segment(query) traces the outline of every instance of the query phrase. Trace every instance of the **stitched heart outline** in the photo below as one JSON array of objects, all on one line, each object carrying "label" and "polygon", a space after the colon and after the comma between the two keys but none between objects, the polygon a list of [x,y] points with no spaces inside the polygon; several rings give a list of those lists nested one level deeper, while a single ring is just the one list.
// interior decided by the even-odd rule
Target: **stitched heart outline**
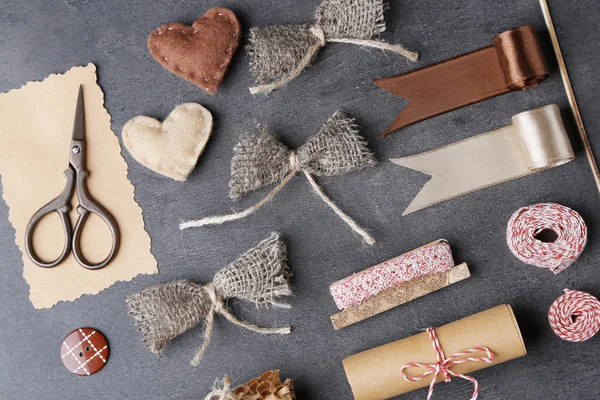
[{"label": "stitched heart outline", "polygon": [[190,26],[179,23],[172,23],[164,25],[156,29],[148,37],[148,47],[152,55],[164,68],[186,80],[195,84],[209,94],[215,94],[223,78],[239,43],[241,28],[236,16],[231,10],[224,8],[214,8],[207,11]]}]

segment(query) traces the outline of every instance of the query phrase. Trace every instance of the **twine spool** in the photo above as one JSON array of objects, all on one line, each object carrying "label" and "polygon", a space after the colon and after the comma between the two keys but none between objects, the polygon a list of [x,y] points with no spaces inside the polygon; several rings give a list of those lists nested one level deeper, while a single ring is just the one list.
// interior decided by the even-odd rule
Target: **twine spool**
[{"label": "twine spool", "polygon": [[557,336],[564,340],[572,342],[582,342],[587,340],[594,336],[600,329],[600,301],[591,294],[581,291],[565,289],[564,294],[557,298],[553,303],[549,311],[548,319],[551,327]]},{"label": "twine spool", "polygon": [[[512,253],[519,259],[527,264],[549,269],[556,274],[562,271],[576,261],[583,251],[587,242],[587,228],[585,222],[579,214],[570,208],[554,203],[541,203],[521,208],[515,212],[509,220],[506,235],[508,245]],[[540,240],[539,235],[550,232],[556,235],[556,239],[549,241]]]}]

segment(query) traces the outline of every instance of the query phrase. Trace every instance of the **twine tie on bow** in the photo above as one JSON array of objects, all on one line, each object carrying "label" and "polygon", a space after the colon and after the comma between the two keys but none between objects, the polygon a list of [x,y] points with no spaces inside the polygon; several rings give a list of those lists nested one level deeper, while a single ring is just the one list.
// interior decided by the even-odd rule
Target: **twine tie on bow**
[{"label": "twine tie on bow", "polygon": [[[210,284],[202,286],[202,287],[209,297],[212,304],[206,317],[204,337],[204,342],[203,344],[191,362],[191,364],[195,366],[199,364],[210,342],[212,336],[214,325],[214,318],[215,314],[219,314],[223,316],[233,324],[258,333],[267,334],[287,334],[291,333],[291,327],[271,328],[267,328],[248,323],[237,318],[227,310],[223,299],[215,291],[214,285]],[[289,308],[289,305],[277,305],[283,308]]]},{"label": "twine tie on bow", "polygon": [[352,119],[337,111],[324,125],[320,132],[312,137],[302,146],[295,150],[290,150],[278,141],[267,127],[260,125],[258,134],[247,137],[235,146],[231,169],[230,194],[231,198],[237,198],[251,191],[279,181],[275,188],[264,198],[254,205],[242,211],[226,215],[213,216],[181,223],[179,229],[219,224],[244,218],[253,213],[269,201],[298,173],[302,172],[318,195],[350,228],[356,232],[370,245],[375,243],[374,238],[346,214],[325,194],[312,175],[335,176],[376,164],[376,159],[367,147]]},{"label": "twine tie on bow", "polygon": [[302,169],[298,156],[295,150],[291,150],[289,158],[290,162],[290,169],[292,174],[295,174],[301,171]]},{"label": "twine tie on bow", "polygon": [[300,75],[304,69],[308,67],[321,48],[332,42],[352,44],[360,46],[395,52],[413,61],[418,60],[418,53],[410,51],[399,45],[394,45],[372,39],[385,31],[384,9],[388,6],[383,0],[325,0],[316,8],[314,24],[296,24],[284,26],[273,26],[251,29],[248,50],[251,60],[251,69],[258,83],[265,83],[249,89],[252,94],[267,93],[284,85]]},{"label": "twine tie on bow", "polygon": [[[479,389],[479,385],[476,379],[468,375],[459,374],[450,369],[455,365],[470,362],[477,362],[492,363],[495,356],[493,352],[487,347],[479,347],[456,353],[446,358],[434,328],[428,328],[427,332],[432,343],[438,361],[434,364],[414,363],[408,363],[401,367],[402,378],[409,382],[415,382],[426,378],[432,374],[432,378],[428,392],[427,400],[431,400],[438,375],[442,374],[445,382],[450,382],[453,377],[467,380],[473,383],[474,388],[471,400],[477,400]],[[421,375],[415,376],[409,376],[405,371],[410,368],[420,368],[426,370]],[[467,355],[481,352],[485,352],[488,357],[472,357]]]},{"label": "twine tie on bow", "polygon": [[214,389],[209,393],[205,396],[204,400],[239,400],[237,396],[230,390],[231,384],[231,380],[229,376],[225,376],[223,380],[223,387]]}]

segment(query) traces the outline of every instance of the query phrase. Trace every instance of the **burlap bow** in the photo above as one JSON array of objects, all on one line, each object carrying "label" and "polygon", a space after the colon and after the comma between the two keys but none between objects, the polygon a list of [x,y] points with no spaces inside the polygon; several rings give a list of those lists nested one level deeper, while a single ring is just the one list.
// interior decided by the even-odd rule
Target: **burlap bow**
[{"label": "burlap bow", "polygon": [[376,160],[373,154],[368,149],[364,140],[358,133],[358,127],[352,120],[338,110],[324,125],[321,130],[297,150],[290,150],[277,139],[267,126],[259,126],[258,133],[245,138],[235,146],[231,169],[230,196],[235,199],[253,190],[278,182],[277,186],[262,200],[246,210],[227,215],[209,217],[180,224],[180,229],[221,223],[240,219],[249,215],[273,198],[276,193],[283,188],[292,177],[300,172],[304,174],[317,194],[356,232],[360,234],[368,244],[376,243],[373,238],[329,199],[313,178],[312,174],[328,176],[340,175],[375,164]]},{"label": "burlap bow", "polygon": [[221,314],[234,324],[259,333],[270,334],[274,333],[283,334],[291,333],[290,327],[276,328],[264,328],[239,320],[228,311],[224,303],[226,299],[235,298],[252,302],[258,305],[290,308],[287,304],[276,302],[277,298],[291,294],[289,283],[290,272],[287,263],[287,255],[285,243],[281,241],[278,233],[271,233],[269,237],[239,257],[226,267],[218,271],[210,284],[201,285],[185,280],[158,285],[144,290],[127,298],[129,313],[136,321],[137,328],[142,334],[142,340],[148,349],[157,354],[174,338],[192,328],[204,320],[206,325],[204,343],[192,361],[192,365],[197,365],[205,352],[212,334],[215,314]]},{"label": "burlap bow", "polygon": [[392,45],[372,38],[385,31],[384,12],[388,5],[382,0],[324,0],[316,9],[315,24],[300,24],[281,26],[271,26],[263,28],[254,28],[250,30],[250,43],[247,49],[251,57],[250,68],[257,82],[263,85],[250,88],[251,93],[269,92],[287,83],[299,75],[312,61],[320,49],[330,42],[348,43],[392,51],[402,55],[413,61],[418,60],[418,53],[409,51],[398,45]]},{"label": "burlap bow", "polygon": [[231,380],[227,375],[223,380],[223,384],[221,388],[217,387],[206,396],[203,400],[292,400],[296,399],[293,387],[293,380],[289,378],[282,382],[278,370],[269,370],[259,377],[251,380],[231,391]]}]

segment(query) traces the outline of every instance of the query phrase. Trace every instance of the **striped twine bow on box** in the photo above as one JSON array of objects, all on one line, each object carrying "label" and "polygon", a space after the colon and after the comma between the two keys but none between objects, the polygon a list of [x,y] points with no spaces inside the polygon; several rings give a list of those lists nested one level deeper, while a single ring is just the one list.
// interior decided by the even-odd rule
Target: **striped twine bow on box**
[{"label": "striped twine bow on box", "polygon": [[600,301],[594,296],[588,293],[582,291],[565,289],[563,294],[554,301],[549,311],[548,319],[551,327],[557,336],[564,340],[572,342],[583,342],[593,337],[600,329]]},{"label": "striped twine bow on box", "polygon": [[[473,383],[474,389],[471,400],[477,400],[479,389],[479,385],[476,379],[468,375],[461,374],[451,371],[452,366],[469,362],[477,362],[492,363],[495,356],[493,352],[487,347],[477,347],[453,354],[449,357],[446,357],[443,349],[440,343],[434,328],[427,328],[427,332],[431,341],[438,361],[434,364],[417,363],[419,362],[408,363],[401,367],[401,372],[402,376],[406,381],[411,382],[419,381],[433,374],[428,393],[427,400],[431,400],[438,375],[443,374],[445,382],[450,382],[453,377],[467,380]],[[408,368],[420,368],[426,370],[421,375],[415,376],[409,376],[406,371]],[[468,355],[481,352],[485,352],[488,357],[473,357]]]}]

